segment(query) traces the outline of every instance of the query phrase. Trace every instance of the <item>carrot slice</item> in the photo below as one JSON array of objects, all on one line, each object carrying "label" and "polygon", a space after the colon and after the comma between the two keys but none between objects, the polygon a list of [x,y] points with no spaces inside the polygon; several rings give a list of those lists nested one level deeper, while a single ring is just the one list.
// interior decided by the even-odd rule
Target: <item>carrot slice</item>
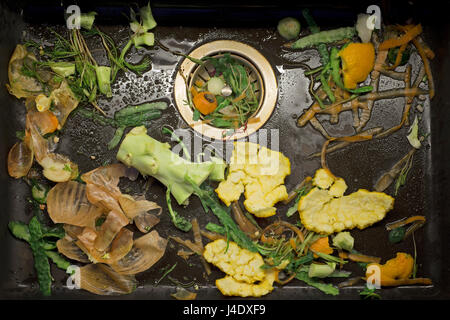
[{"label": "carrot slice", "polygon": [[414,39],[417,36],[422,33],[422,28],[421,24],[419,24],[411,28],[408,25],[406,33],[399,37],[398,38],[388,39],[384,41],[380,44],[378,49],[382,51],[387,50],[391,48],[398,47],[408,43]]},{"label": "carrot slice", "polygon": [[[328,237],[322,237],[320,238],[311,244],[310,249],[313,251],[320,252],[325,254],[329,254],[333,253],[333,249],[330,246]],[[314,252],[314,257],[316,258],[318,257]]]},{"label": "carrot slice", "polygon": [[429,94],[431,100],[433,98],[435,93],[434,82],[432,75],[430,64],[426,53],[425,50],[420,42],[416,39],[414,39],[413,42],[417,50],[423,61],[424,66],[425,70],[428,80]]}]

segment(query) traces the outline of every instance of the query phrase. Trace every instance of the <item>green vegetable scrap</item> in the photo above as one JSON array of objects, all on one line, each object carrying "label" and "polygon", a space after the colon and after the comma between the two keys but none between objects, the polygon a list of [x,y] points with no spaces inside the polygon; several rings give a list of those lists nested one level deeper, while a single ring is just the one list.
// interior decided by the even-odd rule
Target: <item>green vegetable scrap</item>
[{"label": "green vegetable scrap", "polygon": [[301,271],[296,274],[295,278],[306,283],[307,284],[318,289],[327,294],[329,294],[335,296],[339,294],[339,289],[332,285],[333,284],[328,284],[321,281],[315,278],[312,278],[309,276],[307,271]]},{"label": "green vegetable scrap", "polygon": [[418,149],[421,147],[421,143],[418,137],[418,131],[419,127],[418,122],[418,118],[416,115],[414,121],[409,130],[409,135],[408,133],[407,138],[409,142],[414,148]]},{"label": "green vegetable scrap", "polygon": [[41,222],[39,216],[35,214],[28,224],[18,221],[13,221],[9,222],[8,227],[12,234],[18,239],[26,241],[30,246],[32,250],[34,259],[34,266],[37,273],[40,289],[43,295],[47,296],[51,295],[51,289],[52,277],[50,271],[50,266],[49,259],[55,263],[57,267],[66,270],[70,264],[68,261],[57,252],[53,251],[56,247],[55,242],[51,239],[59,239],[63,238],[65,234],[63,229],[59,226],[51,228],[48,227]]},{"label": "green vegetable scrap", "polygon": [[80,20],[80,27],[88,30],[92,30],[91,29],[94,23],[95,17],[97,14],[98,13],[91,11],[93,12],[86,13],[82,13],[79,18]]},{"label": "green vegetable scrap", "polygon": [[293,205],[287,210],[286,215],[288,217],[292,216],[294,214],[298,211],[298,204],[302,196],[306,195],[309,191],[311,189],[306,186],[303,187],[296,191],[297,195]]},{"label": "green vegetable scrap", "polygon": [[389,242],[393,244],[401,242],[404,238],[406,233],[406,229],[403,227],[399,227],[390,231],[388,236]]},{"label": "green vegetable scrap", "polygon": [[177,228],[185,232],[187,232],[192,229],[192,224],[185,218],[179,215],[179,213],[174,210],[173,209],[171,203],[171,196],[170,189],[168,186],[166,193],[166,200],[169,212],[170,215],[173,223]]},{"label": "green vegetable scrap", "polygon": [[29,243],[33,252],[34,260],[41,292],[46,296],[51,296],[51,285],[52,279],[50,271],[50,265],[46,254],[41,241],[42,237],[42,233],[41,226],[39,222],[36,217],[33,217],[29,223],[30,241]]},{"label": "green vegetable scrap", "polygon": [[327,44],[335,42],[346,39],[351,39],[356,35],[356,31],[355,27],[344,27],[335,29],[317,32],[301,38],[292,43],[289,43],[284,46],[294,49],[303,49],[315,46],[322,43]]},{"label": "green vegetable scrap", "polygon": [[152,120],[160,118],[163,110],[167,109],[168,105],[167,102],[161,101],[150,102],[139,105],[131,105],[121,109],[114,114],[114,118],[107,117],[85,108],[78,109],[78,113],[84,117],[91,119],[101,125],[108,125],[116,128],[113,138],[108,142],[108,150],[114,149],[120,142],[126,128],[128,127],[145,126],[149,126]]},{"label": "green vegetable scrap", "polygon": [[[399,49],[399,47],[397,47],[389,49],[387,59],[390,64],[393,65],[395,64],[396,59]],[[408,45],[404,51],[403,51],[400,63],[399,66],[404,65],[408,62],[411,55],[411,49]]]},{"label": "green vegetable scrap", "polygon": [[[302,12],[303,16],[307,22],[307,23],[312,34],[320,33],[320,29],[314,20],[310,13],[308,9],[303,9]],[[325,43],[319,43],[317,46],[321,59],[322,65],[324,65],[328,64],[329,60],[329,55],[327,47]]]},{"label": "green vegetable scrap", "polygon": [[100,92],[105,95],[109,98],[112,97],[111,84],[111,68],[106,66],[96,66],[95,69],[97,79],[98,83],[98,87]]},{"label": "green vegetable scrap", "polygon": [[197,186],[203,183],[212,173],[216,165],[213,161],[207,161],[199,163],[189,161],[172,152],[169,144],[160,142],[147,135],[147,130],[143,125],[132,129],[124,138],[119,148],[117,155],[117,159],[127,165],[136,168],[141,174],[152,176],[169,188],[172,194],[180,205],[185,204],[194,190],[191,184],[183,179],[187,173]]},{"label": "green vegetable scrap", "polygon": [[202,58],[201,63],[210,62],[214,68],[215,72],[215,76],[211,78],[215,83],[207,83],[204,88],[200,88],[201,90],[209,88],[216,93],[226,84],[231,88],[231,95],[225,97],[220,94],[215,95],[217,102],[217,107],[210,113],[202,117],[193,104],[194,110],[194,114],[193,118],[195,121],[201,119],[210,121],[211,125],[219,128],[230,129],[240,128],[246,124],[248,120],[256,111],[259,105],[259,101],[256,91],[256,84],[250,80],[250,70],[236,59],[229,53],[224,53],[223,55],[211,57],[207,56]]},{"label": "green vegetable scrap", "polygon": [[277,26],[277,29],[280,35],[287,40],[292,40],[298,37],[301,27],[300,22],[295,18],[291,17],[287,17],[280,20]]},{"label": "green vegetable scrap", "polygon": [[308,276],[311,278],[325,278],[332,274],[335,270],[336,266],[336,263],[329,263],[323,264],[315,263],[311,263],[309,266]]},{"label": "green vegetable scrap", "polygon": [[[253,252],[257,252],[259,250],[256,246],[251,240],[239,227],[235,222],[231,216],[229,210],[222,205],[216,198],[213,193],[215,191],[202,189],[191,177],[190,172],[186,174],[185,179],[192,187],[194,189],[194,193],[200,198],[204,207],[209,208],[214,215],[218,218],[220,222],[223,226],[227,234],[231,240],[235,242],[241,247]],[[210,228],[215,226],[211,225],[210,224]]]},{"label": "green vegetable scrap", "polygon": [[32,187],[31,192],[32,190],[32,196],[34,200],[41,204],[45,204],[46,202],[47,193],[49,192],[49,188],[48,186],[41,183],[38,183],[34,181],[32,181]]},{"label": "green vegetable scrap", "polygon": [[348,231],[342,231],[344,232],[340,232],[335,236],[333,238],[333,245],[338,248],[343,250],[352,251],[354,244],[354,239]]}]

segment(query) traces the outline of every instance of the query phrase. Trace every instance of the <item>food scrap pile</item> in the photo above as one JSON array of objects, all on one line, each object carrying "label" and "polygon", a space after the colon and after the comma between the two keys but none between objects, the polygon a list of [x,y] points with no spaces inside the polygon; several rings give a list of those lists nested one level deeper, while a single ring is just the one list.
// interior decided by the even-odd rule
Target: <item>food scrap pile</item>
[{"label": "food scrap pile", "polygon": [[[192,255],[200,258],[207,279],[214,271],[224,273],[214,283],[225,296],[262,297],[292,281],[300,281],[329,295],[338,295],[341,288],[371,280],[373,267],[379,269],[381,287],[418,284],[431,285],[431,279],[417,277],[416,255],[401,251],[383,263],[381,258],[357,251],[359,245],[351,233],[354,228],[363,230],[381,222],[395,206],[395,196],[406,180],[415,152],[422,147],[417,115],[406,137],[412,149],[376,182],[372,190],[360,189],[348,195],[345,178],[335,176],[327,165],[326,155],[351,144],[386,137],[409,124],[409,117],[417,97],[425,95],[433,99],[434,87],[429,61],[435,55],[421,37],[422,25],[386,26],[377,31],[370,27],[369,15],[359,14],[355,25],[322,32],[307,9],[302,14],[309,27],[307,34],[300,37],[300,21],[291,17],[281,20],[276,30],[289,42],[283,46],[289,50],[318,49],[322,66],[304,71],[311,81],[310,92],[313,102],[296,121],[300,127],[310,124],[326,138],[322,149],[309,158],[320,157],[321,165],[292,190],[287,190],[285,180],[291,173],[291,160],[281,152],[256,143],[235,141],[229,163],[217,156],[202,162],[193,159],[174,130],[161,129],[183,147],[185,157],[180,157],[169,145],[147,134],[147,128],[168,109],[165,101],[152,101],[136,106],[126,106],[108,118],[97,101],[97,95],[112,97],[111,87],[120,72],[135,72],[139,77],[152,64],[146,57],[138,64],[128,63],[124,57],[133,45],[137,49],[154,44],[156,23],[149,4],[136,13],[131,9],[130,39],[121,51],[110,37],[94,25],[95,13],[82,14],[81,29],[74,29],[67,38],[54,32],[57,41],[49,47],[33,42],[18,44],[10,59],[8,71],[10,94],[25,101],[26,113],[25,129],[8,153],[8,173],[13,178],[23,180],[30,185],[34,212],[30,222],[11,221],[9,227],[12,235],[30,244],[41,293],[50,296],[52,285],[50,262],[70,273],[72,264],[79,266],[80,288],[99,295],[131,294],[138,285],[135,275],[146,271],[155,272],[152,268],[167,252],[168,243],[173,241],[183,247],[176,258],[189,260]],[[188,87],[191,106],[195,117],[221,128],[240,128],[250,121],[260,102],[249,69],[230,54],[193,61],[210,72],[208,81],[197,81]],[[54,153],[61,129],[72,112],[116,130],[106,149],[115,150],[117,162],[81,174],[77,165],[65,155]],[[377,100],[404,97],[405,103],[401,123],[391,128],[367,127]],[[138,194],[123,192],[119,186],[121,177],[135,182],[140,176],[164,187],[167,210],[163,210],[162,204],[147,200],[147,189]],[[403,242],[426,223],[425,216],[412,216],[385,226],[391,243]],[[350,136],[331,136],[319,120],[321,114],[329,115],[330,124],[336,124],[343,111],[352,111],[355,134]],[[211,221],[202,227],[196,218],[190,220],[174,209],[171,199],[188,208],[193,198],[198,198]],[[93,57],[84,39],[94,37],[101,42],[110,64],[101,67]],[[176,299],[195,299],[197,294],[169,275],[176,267],[176,263],[162,275],[178,285]],[[185,236],[160,236],[157,230],[160,219],[166,219]],[[405,82],[403,88],[379,91],[380,74]],[[422,60],[421,68],[413,81],[409,56],[416,52]],[[346,270],[347,263],[363,266],[359,275]],[[279,203],[290,206],[285,215],[296,222],[288,222],[277,207]],[[395,182],[394,195],[384,193]],[[376,295],[372,289],[366,288],[363,294]],[[194,241],[187,238],[192,230]],[[123,137],[127,127],[133,128]]]}]

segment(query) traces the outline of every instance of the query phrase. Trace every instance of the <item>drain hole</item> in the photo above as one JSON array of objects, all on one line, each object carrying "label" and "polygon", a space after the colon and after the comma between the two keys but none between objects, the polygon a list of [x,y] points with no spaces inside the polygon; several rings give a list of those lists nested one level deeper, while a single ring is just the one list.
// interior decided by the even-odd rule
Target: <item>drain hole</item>
[{"label": "drain hole", "polygon": [[[246,124],[252,118],[257,114],[260,109],[264,99],[264,83],[261,75],[257,67],[252,62],[238,54],[231,52],[223,51],[208,55],[208,57],[216,58],[220,58],[227,54],[239,64],[244,66],[248,79],[248,86],[252,86],[251,95],[248,90],[245,90],[246,94],[244,99],[250,99],[247,101],[252,101],[257,100],[256,104],[253,102],[251,104],[246,101],[241,104],[242,107],[236,106],[242,98],[234,97],[234,101],[230,103],[230,108],[221,111],[221,118],[235,123],[239,122],[239,127]],[[200,65],[193,69],[188,78],[188,84],[189,88],[195,87],[194,88],[206,91],[205,86],[212,76],[221,76],[221,74],[217,74],[211,60],[206,60],[204,64]],[[211,120],[210,118],[200,114],[200,119],[207,120],[213,127],[223,128],[223,124],[224,122]],[[240,79],[236,74],[234,79]],[[199,82],[203,85],[198,87]],[[236,116],[231,116],[234,112]],[[232,86],[228,82],[227,85]],[[238,102],[234,102],[236,99]],[[220,125],[214,125],[220,123]]]},{"label": "drain hole", "polygon": [[[278,87],[275,73],[270,64],[262,54],[252,47],[246,44],[231,40],[218,40],[203,44],[189,53],[190,57],[197,59],[208,57],[219,57],[228,54],[241,66],[245,67],[247,82],[237,82],[234,76],[242,71],[241,67],[227,68],[235,73],[231,76],[225,71],[225,78],[229,81],[228,85],[236,90],[231,96],[225,97],[220,94],[216,95],[218,103],[215,109],[200,97],[196,100],[203,110],[214,110],[212,114],[200,115],[190,99],[191,94],[197,95],[194,88],[198,91],[206,91],[206,84],[211,77],[220,75],[215,72],[211,60],[207,60],[200,66],[188,58],[184,59],[180,65],[174,82],[174,94],[176,105],[183,119],[196,131],[206,137],[223,140],[238,140],[255,132],[267,122],[275,107],[278,95]],[[251,90],[245,90],[246,94],[251,95],[251,99],[242,100],[240,92],[251,85]],[[213,121],[217,119],[222,120],[224,116],[229,117],[228,126],[223,126],[224,121]],[[231,104],[231,99],[235,99],[235,104],[241,104],[239,112]],[[219,104],[222,108],[230,107],[226,110],[218,109]],[[197,83],[201,88],[195,88]]]}]

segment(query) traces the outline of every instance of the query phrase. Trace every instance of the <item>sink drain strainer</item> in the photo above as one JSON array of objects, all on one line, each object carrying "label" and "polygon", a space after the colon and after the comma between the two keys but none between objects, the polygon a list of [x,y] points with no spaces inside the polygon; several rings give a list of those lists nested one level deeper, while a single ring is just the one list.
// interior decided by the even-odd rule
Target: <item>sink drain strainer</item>
[{"label": "sink drain strainer", "polygon": [[200,59],[206,56],[218,56],[228,53],[235,59],[250,69],[250,80],[255,83],[257,97],[259,101],[259,106],[248,122],[245,127],[236,129],[232,135],[223,133],[228,129],[218,128],[213,126],[201,120],[193,121],[194,110],[188,103],[188,89],[197,79],[201,79],[206,82],[210,77],[207,71],[207,64],[200,66],[187,58],[183,60],[177,73],[174,85],[174,92],[176,105],[182,117],[190,127],[202,135],[214,139],[226,140],[233,139],[239,139],[249,135],[255,132],[264,125],[270,117],[276,104],[278,93],[277,79],[271,65],[261,53],[249,45],[240,42],[229,40],[220,40],[207,43],[193,50],[188,56],[196,59]]}]

